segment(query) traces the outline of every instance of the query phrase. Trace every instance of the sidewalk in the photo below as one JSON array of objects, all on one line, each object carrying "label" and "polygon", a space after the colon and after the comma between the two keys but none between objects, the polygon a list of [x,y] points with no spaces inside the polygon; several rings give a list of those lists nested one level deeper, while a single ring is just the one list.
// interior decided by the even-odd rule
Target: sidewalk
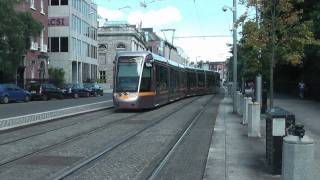
[{"label": "sidewalk", "polygon": [[268,171],[265,158],[265,119],[260,120],[262,125],[261,130],[262,138],[249,138],[247,135],[247,127],[240,124],[242,117],[232,113],[232,99],[226,95],[226,96],[220,105],[212,139],[211,146],[209,150],[207,163],[204,178],[206,180],[280,180],[281,178],[279,175],[275,176],[271,175]]}]

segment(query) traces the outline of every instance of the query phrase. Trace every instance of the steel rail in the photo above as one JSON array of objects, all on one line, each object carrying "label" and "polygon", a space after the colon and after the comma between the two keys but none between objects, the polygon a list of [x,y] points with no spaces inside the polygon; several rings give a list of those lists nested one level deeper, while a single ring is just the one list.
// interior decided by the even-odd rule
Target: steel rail
[{"label": "steel rail", "polygon": [[203,113],[206,109],[205,108],[212,100],[215,96],[214,96],[208,100],[204,105],[202,105],[201,109],[192,120],[188,123],[187,124],[186,128],[181,132],[181,136],[177,139],[176,143],[172,146],[164,157],[158,164],[154,169],[150,176],[146,179],[151,180],[155,180],[158,175],[169,159],[171,155],[175,152],[176,148],[180,145],[181,142],[188,133],[190,130],[199,119]]},{"label": "steel rail", "polygon": [[80,169],[93,162],[97,160],[102,156],[110,152],[118,147],[123,144],[131,140],[139,134],[140,134],[146,130],[156,125],[170,116],[180,111],[190,104],[197,100],[196,97],[195,99],[176,108],[172,111],[162,116],[161,116],[149,124],[142,128],[136,130],[124,137],[119,140],[117,140],[109,146],[105,148],[105,149],[94,155],[81,162],[75,166],[68,169],[63,172],[59,173],[54,177],[49,179],[59,180],[63,179],[73,174]]}]

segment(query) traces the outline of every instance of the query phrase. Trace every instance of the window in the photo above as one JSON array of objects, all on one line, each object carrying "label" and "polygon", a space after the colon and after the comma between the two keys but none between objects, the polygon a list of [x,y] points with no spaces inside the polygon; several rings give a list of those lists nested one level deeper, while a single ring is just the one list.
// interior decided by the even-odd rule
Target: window
[{"label": "window", "polygon": [[116,49],[125,49],[126,48],[125,44],[121,43],[119,43],[116,47]]},{"label": "window", "polygon": [[35,10],[35,4],[34,0],[30,0],[30,8]]},{"label": "window", "polygon": [[51,6],[58,6],[59,4],[59,0],[51,0]]},{"label": "window", "polygon": [[107,45],[105,44],[99,44],[99,48],[103,49],[107,49]]},{"label": "window", "polygon": [[44,0],[41,0],[40,3],[40,12],[41,14],[45,14],[44,7]]},{"label": "window", "polygon": [[68,52],[68,37],[62,37],[60,38],[61,46],[61,52]]},{"label": "window", "polygon": [[157,65],[156,68],[156,74],[157,72],[156,80],[157,84],[156,82],[156,90],[158,91],[157,94],[160,91],[164,91],[168,89],[168,81],[167,83],[168,78],[168,74],[167,74],[168,72],[166,67],[159,65]]},{"label": "window", "polygon": [[50,40],[50,44],[51,52],[59,52],[59,38],[57,37],[51,37]]},{"label": "window", "polygon": [[106,78],[106,71],[101,71],[99,72],[100,76],[100,79],[105,80]]},{"label": "window", "polygon": [[140,88],[140,92],[146,92],[150,91],[151,87],[151,67],[144,66],[143,69],[141,80]]},{"label": "window", "polygon": [[68,0],[61,0],[61,5],[68,5]]},{"label": "window", "polygon": [[40,37],[40,43],[41,49],[43,47],[44,43],[44,28],[41,32]]}]

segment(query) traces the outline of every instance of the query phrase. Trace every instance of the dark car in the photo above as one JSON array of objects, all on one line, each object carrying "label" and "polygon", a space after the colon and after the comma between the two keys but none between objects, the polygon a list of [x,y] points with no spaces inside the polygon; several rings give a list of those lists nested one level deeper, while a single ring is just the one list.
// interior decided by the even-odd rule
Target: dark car
[{"label": "dark car", "polygon": [[96,83],[86,83],[85,82],[84,87],[90,90],[91,92],[91,94],[89,95],[96,96],[98,95],[103,96],[103,91],[102,87],[101,87]]},{"label": "dark car", "polygon": [[27,91],[21,88],[14,84],[0,84],[0,102],[6,104],[12,101],[23,101],[27,102],[30,101],[31,94]]},{"label": "dark car", "polygon": [[31,98],[34,99],[48,100],[52,98],[61,99],[63,99],[63,94],[61,90],[52,84],[42,83],[32,83],[28,85],[28,89],[31,93]]},{"label": "dark car", "polygon": [[71,97],[75,98],[82,97],[89,97],[91,93],[91,89],[90,91],[87,87],[86,89],[82,84],[68,84],[64,85],[62,89],[63,93],[64,96],[67,97]]}]

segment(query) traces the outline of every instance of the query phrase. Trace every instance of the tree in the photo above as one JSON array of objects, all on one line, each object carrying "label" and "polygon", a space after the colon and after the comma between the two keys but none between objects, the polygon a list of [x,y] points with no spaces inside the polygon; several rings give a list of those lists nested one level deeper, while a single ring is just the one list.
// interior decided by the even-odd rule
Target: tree
[{"label": "tree", "polygon": [[23,59],[23,55],[26,55],[26,51],[30,46],[30,38],[33,37],[39,36],[42,29],[43,25],[32,17],[32,15],[28,12],[16,12],[15,7],[17,4],[22,2],[22,0],[1,0],[0,3],[0,75],[2,75],[2,79],[0,76],[0,81],[4,81],[10,79],[15,79],[15,75],[18,67],[22,65]]},{"label": "tree", "polygon": [[65,81],[64,77],[65,73],[63,69],[61,68],[49,68],[48,70],[51,82],[52,80],[53,82],[56,86],[61,87]]}]

